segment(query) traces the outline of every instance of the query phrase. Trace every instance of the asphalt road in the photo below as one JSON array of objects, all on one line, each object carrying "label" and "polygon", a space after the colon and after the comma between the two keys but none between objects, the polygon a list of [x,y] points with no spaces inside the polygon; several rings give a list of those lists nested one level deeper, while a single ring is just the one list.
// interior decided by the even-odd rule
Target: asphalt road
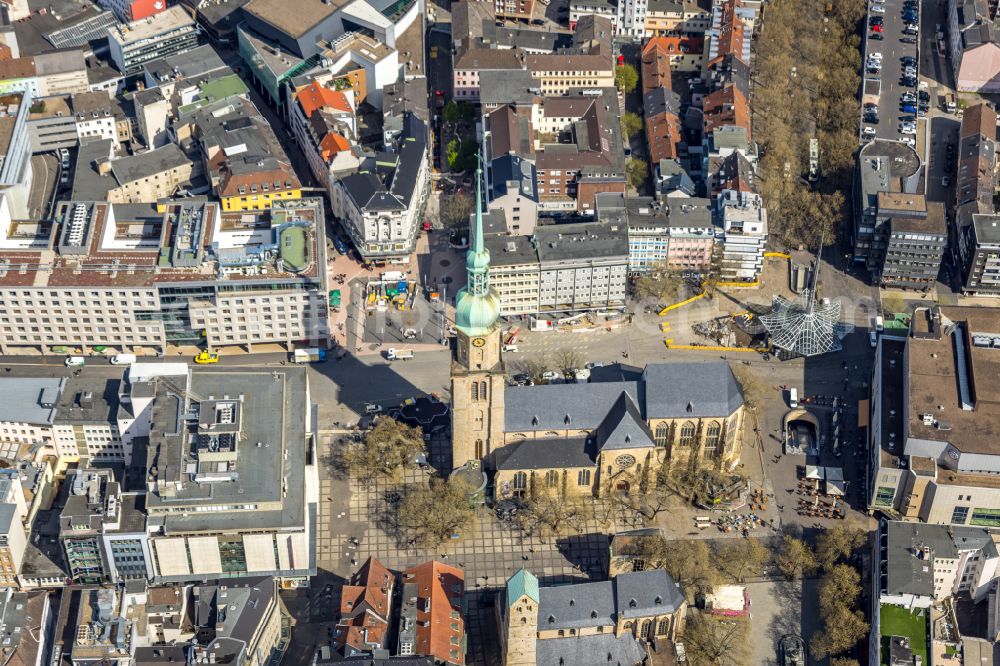
[{"label": "asphalt road", "polygon": [[865,78],[878,78],[881,82],[878,125],[864,125],[875,127],[877,138],[887,140],[899,140],[902,136],[899,132],[900,118],[906,115],[900,111],[900,100],[903,92],[916,90],[902,86],[901,80],[903,67],[900,59],[907,56],[916,58],[917,52],[917,44],[902,43],[904,23],[902,16],[903,0],[885,0],[885,14],[870,13],[870,16],[880,16],[884,17],[882,40],[874,40],[869,37],[874,33],[866,26],[866,39],[867,51],[865,62],[872,53],[882,53],[882,68],[879,74],[866,73]]}]

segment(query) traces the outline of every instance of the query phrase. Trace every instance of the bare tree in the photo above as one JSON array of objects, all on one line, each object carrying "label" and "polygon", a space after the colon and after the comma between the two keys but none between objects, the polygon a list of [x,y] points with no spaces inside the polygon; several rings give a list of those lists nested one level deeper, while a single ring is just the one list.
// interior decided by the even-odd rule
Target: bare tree
[{"label": "bare tree", "polygon": [[758,409],[763,403],[766,387],[757,374],[753,371],[752,366],[748,366],[741,364],[736,364],[731,366],[734,374],[742,390],[744,396],[744,400],[747,406],[752,409]]},{"label": "bare tree", "polygon": [[555,487],[535,493],[516,514],[515,520],[521,531],[530,536],[537,535],[545,538],[579,533],[585,527],[587,520],[593,516],[593,512],[589,510],[588,504],[580,499],[562,497]]},{"label": "bare tree", "polygon": [[720,544],[716,550],[716,561],[719,568],[737,582],[742,583],[748,575],[759,573],[769,558],[769,552],[759,540],[754,538],[745,538],[741,539],[729,539]]},{"label": "bare tree", "polygon": [[374,428],[368,431],[361,442],[349,444],[343,454],[342,461],[346,470],[351,476],[363,480],[371,480],[377,477],[398,479],[404,467],[413,463],[419,454],[425,453],[425,447],[421,431],[388,417],[381,417]]},{"label": "bare tree", "polygon": [[697,596],[710,593],[715,586],[721,583],[722,576],[711,560],[711,552],[705,540],[667,540],[661,534],[647,538],[635,539],[625,550],[624,554],[633,556],[643,561],[648,568],[664,568],[681,588],[688,600],[693,602]]},{"label": "bare tree", "polygon": [[551,366],[545,354],[543,354],[533,357],[521,357],[516,363],[512,363],[512,367],[517,371],[528,375],[535,384],[540,383],[543,379],[544,372],[551,370]]},{"label": "bare tree", "polygon": [[802,575],[807,575],[815,571],[819,567],[814,551],[806,542],[790,535],[785,535],[779,552],[777,556],[777,565],[784,575],[790,580]]},{"label": "bare tree", "polygon": [[468,223],[470,217],[474,211],[475,205],[471,196],[463,192],[457,192],[455,193],[441,197],[440,208],[440,216],[442,224],[447,228],[454,229],[459,229],[465,227]]},{"label": "bare tree", "polygon": [[576,351],[572,349],[561,349],[556,353],[554,362],[556,369],[560,370],[564,375],[569,376],[574,370],[583,366],[582,356]]},{"label": "bare tree", "polygon": [[398,505],[395,518],[398,534],[410,544],[428,548],[435,547],[452,536],[469,528],[475,520],[475,512],[470,495],[472,488],[465,482],[458,480],[449,481],[435,478],[426,486],[411,486],[407,488]]},{"label": "bare tree", "polygon": [[749,646],[751,642],[749,634],[749,623],[742,619],[718,619],[694,610],[689,610],[683,633],[683,641],[688,657],[692,664],[719,666],[743,666],[750,663]]}]

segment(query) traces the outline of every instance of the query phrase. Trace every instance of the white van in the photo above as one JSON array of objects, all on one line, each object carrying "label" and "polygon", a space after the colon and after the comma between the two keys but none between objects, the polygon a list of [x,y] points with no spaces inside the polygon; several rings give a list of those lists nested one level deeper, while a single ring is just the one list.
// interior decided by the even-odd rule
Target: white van
[{"label": "white van", "polygon": [[110,363],[113,365],[130,365],[136,362],[137,358],[135,354],[116,354],[110,358]]},{"label": "white van", "polygon": [[881,334],[884,330],[884,320],[882,316],[875,316],[875,331]]},{"label": "white van", "polygon": [[86,361],[84,357],[80,356],[70,356],[65,359],[64,365],[68,367],[77,367],[84,366]]},{"label": "white van", "polygon": [[793,387],[789,389],[789,405],[792,409],[798,407],[798,398],[797,389]]}]

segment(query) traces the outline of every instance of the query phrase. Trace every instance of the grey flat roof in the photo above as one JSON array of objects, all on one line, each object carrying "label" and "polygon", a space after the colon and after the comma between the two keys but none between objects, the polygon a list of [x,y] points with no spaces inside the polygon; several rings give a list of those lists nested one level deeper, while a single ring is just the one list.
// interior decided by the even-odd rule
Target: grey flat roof
[{"label": "grey flat roof", "polygon": [[[210,45],[202,45],[193,49],[148,62],[143,65],[146,74],[151,75],[156,81],[161,82],[170,78],[183,78],[187,79],[196,78],[218,69],[225,69],[228,73],[232,71],[222,60]],[[178,71],[174,71],[175,67]]]},{"label": "grey flat roof", "polygon": [[[0,394],[6,397],[0,403],[0,421],[8,421],[35,424],[52,424],[56,413],[55,406],[66,382],[66,378],[36,378],[6,377],[0,379]],[[50,404],[50,406],[43,406],[43,402]]]},{"label": "grey flat roof", "polygon": [[530,103],[536,95],[528,90],[541,87],[539,82],[528,70],[483,70],[480,74],[480,104],[485,105],[497,104]]},{"label": "grey flat roof", "polygon": [[72,200],[81,201],[106,201],[108,192],[117,185],[114,179],[108,176],[103,176],[98,172],[95,160],[107,160],[112,151],[112,141],[105,139],[92,138],[81,140],[76,159],[76,165],[73,174]]},{"label": "grey flat roof", "polygon": [[191,161],[176,144],[170,143],[160,148],[143,153],[117,159],[112,161],[112,171],[120,184],[136,181],[191,163]]},{"label": "grey flat roof", "polygon": [[61,423],[82,424],[100,423],[105,424],[115,422],[118,412],[119,401],[118,391],[120,383],[119,377],[107,378],[83,373],[83,375],[68,377],[57,405],[56,419]]},{"label": "grey flat roof", "polygon": [[922,548],[930,548],[933,557],[955,558],[959,551],[984,548],[993,542],[989,532],[982,528],[889,521],[886,528],[887,540],[884,557],[887,561],[886,592],[891,595],[908,594],[934,597],[934,568],[932,562],[918,555]]},{"label": "grey flat roof", "polygon": [[590,259],[628,257],[628,244],[627,229],[625,225],[600,222],[586,222],[569,224],[541,225],[535,227],[539,258],[542,263],[581,259]]},{"label": "grey flat roof", "polygon": [[[185,478],[185,483],[177,498],[165,498],[157,493],[147,494],[147,508],[158,509],[170,506],[235,503],[243,504],[281,501],[283,509],[272,511],[230,511],[192,512],[185,516],[175,514],[150,516],[150,524],[163,524],[166,533],[243,529],[254,527],[264,529],[303,525],[305,518],[304,493],[305,478],[306,420],[310,407],[307,401],[307,376],[304,368],[284,368],[272,371],[230,369],[224,370],[200,370],[192,373],[191,391],[204,399],[243,396],[241,434],[236,461],[237,481],[199,485],[186,479],[185,470],[176,468],[171,474],[164,468],[181,464],[180,456],[187,444],[182,436],[166,434],[176,425],[163,407],[164,422],[156,424],[158,435],[151,436],[149,465],[158,464],[158,473],[168,480],[180,476]],[[165,399],[166,389],[160,389],[158,400]],[[287,494],[282,497],[283,485]]]}]

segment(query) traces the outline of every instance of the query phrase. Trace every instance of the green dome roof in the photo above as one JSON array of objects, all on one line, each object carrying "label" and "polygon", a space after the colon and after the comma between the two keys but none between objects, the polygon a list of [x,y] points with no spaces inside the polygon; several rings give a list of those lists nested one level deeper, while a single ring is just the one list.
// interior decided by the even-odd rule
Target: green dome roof
[{"label": "green dome roof", "polygon": [[[464,288],[458,292],[455,316],[456,328],[471,337],[489,334],[498,324],[501,309],[499,296],[493,287],[484,294],[474,294]],[[471,264],[473,255],[471,252],[469,261]]]}]

